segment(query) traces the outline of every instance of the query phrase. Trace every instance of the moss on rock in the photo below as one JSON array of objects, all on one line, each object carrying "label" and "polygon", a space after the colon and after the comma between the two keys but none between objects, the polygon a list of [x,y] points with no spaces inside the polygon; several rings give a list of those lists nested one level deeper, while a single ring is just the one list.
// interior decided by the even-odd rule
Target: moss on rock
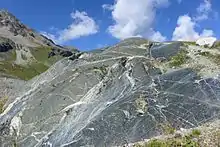
[{"label": "moss on rock", "polygon": [[132,146],[134,147],[198,147],[200,146],[198,142],[195,138],[189,135],[184,135],[186,136],[172,137],[174,138],[160,139],[153,139],[143,144],[136,144]]},{"label": "moss on rock", "polygon": [[148,103],[145,101],[144,97],[145,96],[141,94],[142,95],[138,96],[140,97],[135,100],[135,106],[138,112],[141,112],[146,113],[148,108],[147,107]]},{"label": "moss on rock", "polygon": [[0,98],[0,112],[1,114],[4,110],[4,106],[8,99],[8,97],[6,96],[2,98]]},{"label": "moss on rock", "polygon": [[182,50],[178,52],[178,54],[172,57],[171,58],[169,62],[169,65],[172,67],[177,67],[181,66],[181,65],[186,63],[187,59],[189,59],[188,55],[187,57],[188,51],[184,50]]},{"label": "moss on rock", "polygon": [[41,73],[47,70],[48,68],[47,66],[41,63],[32,63],[31,65],[23,66],[18,65],[10,62],[4,61],[2,62],[0,62],[0,72],[5,74],[8,75],[24,80],[28,80]]},{"label": "moss on rock", "polygon": [[172,124],[167,123],[159,125],[161,126],[162,130],[165,135],[174,134],[176,130],[175,128],[170,125]]}]

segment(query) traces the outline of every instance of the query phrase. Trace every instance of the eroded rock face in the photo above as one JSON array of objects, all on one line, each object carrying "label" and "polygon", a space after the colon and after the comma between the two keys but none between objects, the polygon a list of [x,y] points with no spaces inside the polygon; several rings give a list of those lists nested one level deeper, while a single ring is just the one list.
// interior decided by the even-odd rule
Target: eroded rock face
[{"label": "eroded rock face", "polygon": [[[53,41],[42,35],[37,32],[29,27],[25,25],[18,19],[12,14],[6,10],[0,10],[0,36],[2,36],[10,39],[14,41],[14,42],[18,44],[23,44],[21,45],[31,47],[42,46],[50,46],[59,48]],[[62,48],[61,46],[60,48]]]},{"label": "eroded rock face", "polygon": [[[130,41],[125,43],[114,46],[102,51],[83,56],[75,60],[64,59],[60,61],[53,66],[46,72],[28,82],[19,93],[15,95],[16,99],[0,116],[0,130],[1,136],[0,141],[2,145],[9,146],[14,143],[21,147],[38,146],[46,147],[53,146],[69,146],[73,147],[84,146],[116,146],[138,141],[156,136],[163,133],[161,127],[164,124],[169,124],[177,129],[182,128],[190,128],[198,126],[204,123],[218,118],[220,111],[219,102],[220,104],[220,83],[218,78],[203,79],[193,70],[189,68],[183,68],[170,72],[164,73],[155,63],[155,58],[163,58],[167,59],[176,54],[180,49],[180,43],[158,44],[150,50],[137,43],[134,44]],[[147,57],[149,50],[152,57]]]},{"label": "eroded rock face", "polygon": [[14,48],[8,43],[1,43],[0,46],[0,52],[6,52]]},{"label": "eroded rock face", "polygon": [[[0,99],[4,98],[8,98],[12,97],[18,93],[19,91],[19,89],[21,89],[25,83],[26,82],[21,80],[9,78],[0,78]],[[13,99],[10,99],[8,102],[8,103],[13,102]]]},{"label": "eroded rock face", "polygon": [[[71,57],[75,53],[80,52],[76,49],[72,48],[64,47],[57,45],[51,40],[44,36],[40,34],[36,31],[25,25],[12,14],[5,10],[0,10],[0,77],[9,77],[18,78],[24,80],[28,80],[39,74],[43,72],[47,69],[53,64],[64,57]],[[48,59],[51,57],[53,59]]]},{"label": "eroded rock face", "polygon": [[24,37],[27,36],[27,27],[19,22],[19,20],[12,15],[7,11],[5,10],[1,10],[0,13],[0,27],[1,27],[5,26],[9,28],[9,29],[15,36],[19,34],[20,34]]},{"label": "eroded rock face", "polygon": [[2,37],[0,37],[0,52],[6,52],[15,48],[15,43],[9,39]]}]

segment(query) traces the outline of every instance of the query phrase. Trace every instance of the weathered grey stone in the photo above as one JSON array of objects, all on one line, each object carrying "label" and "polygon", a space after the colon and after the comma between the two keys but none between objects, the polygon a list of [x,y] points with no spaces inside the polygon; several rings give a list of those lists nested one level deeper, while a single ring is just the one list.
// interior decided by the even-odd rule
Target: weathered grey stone
[{"label": "weathered grey stone", "polygon": [[[220,83],[218,78],[203,79],[193,70],[189,68],[181,68],[171,72],[163,73],[154,63],[154,58],[168,58],[178,53],[181,44],[175,43],[166,44],[161,43],[154,46],[151,51],[153,59],[142,54],[148,50],[140,48],[138,43],[132,46],[132,41],[130,40],[124,44],[119,44],[100,52],[90,53],[81,56],[75,60],[64,59],[60,61],[53,66],[46,72],[26,83],[19,93],[15,96],[16,100],[0,116],[0,129],[2,145],[8,145],[15,140],[16,144],[21,147],[32,146],[40,146],[44,147],[55,146],[69,146],[73,147],[84,146],[117,146],[153,137],[162,134],[161,124],[169,124],[177,129],[184,128],[192,128],[202,124],[219,118],[220,110]],[[8,135],[11,133],[15,135]]]},{"label": "weathered grey stone", "polygon": [[0,52],[6,52],[10,50],[15,49],[15,43],[9,39],[2,37],[0,37]]}]

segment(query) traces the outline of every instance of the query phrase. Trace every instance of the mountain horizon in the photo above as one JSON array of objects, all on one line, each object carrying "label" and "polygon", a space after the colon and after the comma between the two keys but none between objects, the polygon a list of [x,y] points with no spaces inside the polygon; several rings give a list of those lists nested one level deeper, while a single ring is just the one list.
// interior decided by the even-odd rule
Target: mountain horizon
[{"label": "mountain horizon", "polygon": [[[113,45],[127,38],[138,36],[154,41],[196,41],[199,37],[208,36],[216,37],[218,40],[220,33],[218,27],[219,22],[218,13],[218,8],[219,2],[216,0],[187,1],[171,0],[158,0],[134,2],[131,0],[128,5],[124,0],[111,1],[113,0],[108,0],[104,2],[100,0],[94,3],[82,1],[73,1],[63,2],[48,0],[50,1],[45,2],[41,0],[36,2],[35,1],[25,2],[9,1],[3,0],[1,4],[1,8],[5,8],[14,14],[18,18],[27,25],[56,42],[58,44],[70,46],[74,46],[84,51],[107,46]],[[126,8],[132,10],[134,11],[126,11]]]}]

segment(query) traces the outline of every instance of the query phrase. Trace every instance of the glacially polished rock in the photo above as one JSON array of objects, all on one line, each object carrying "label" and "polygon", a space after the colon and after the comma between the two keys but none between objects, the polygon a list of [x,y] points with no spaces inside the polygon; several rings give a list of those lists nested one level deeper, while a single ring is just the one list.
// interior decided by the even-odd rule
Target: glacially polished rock
[{"label": "glacially polished rock", "polygon": [[152,58],[147,56],[148,50],[143,48],[139,43],[133,44],[129,39],[126,43],[110,47],[100,52],[93,53],[73,61],[68,59],[64,59],[58,62],[46,72],[28,82],[19,93],[15,96],[16,100],[8,106],[4,113],[0,115],[0,143],[4,146],[9,146],[15,143],[21,147],[29,147],[33,146],[46,147],[54,147],[63,146],[67,147],[92,146],[96,147],[111,146],[118,146],[148,138],[154,137],[163,133],[162,124],[169,124],[177,129],[184,128],[192,128],[213,120],[219,118],[220,110],[220,83],[218,78],[203,79],[193,70],[189,68],[183,68],[164,73],[157,67],[152,59],[162,57],[169,58],[177,53],[181,45],[177,43],[159,44],[153,47],[151,51]]}]

